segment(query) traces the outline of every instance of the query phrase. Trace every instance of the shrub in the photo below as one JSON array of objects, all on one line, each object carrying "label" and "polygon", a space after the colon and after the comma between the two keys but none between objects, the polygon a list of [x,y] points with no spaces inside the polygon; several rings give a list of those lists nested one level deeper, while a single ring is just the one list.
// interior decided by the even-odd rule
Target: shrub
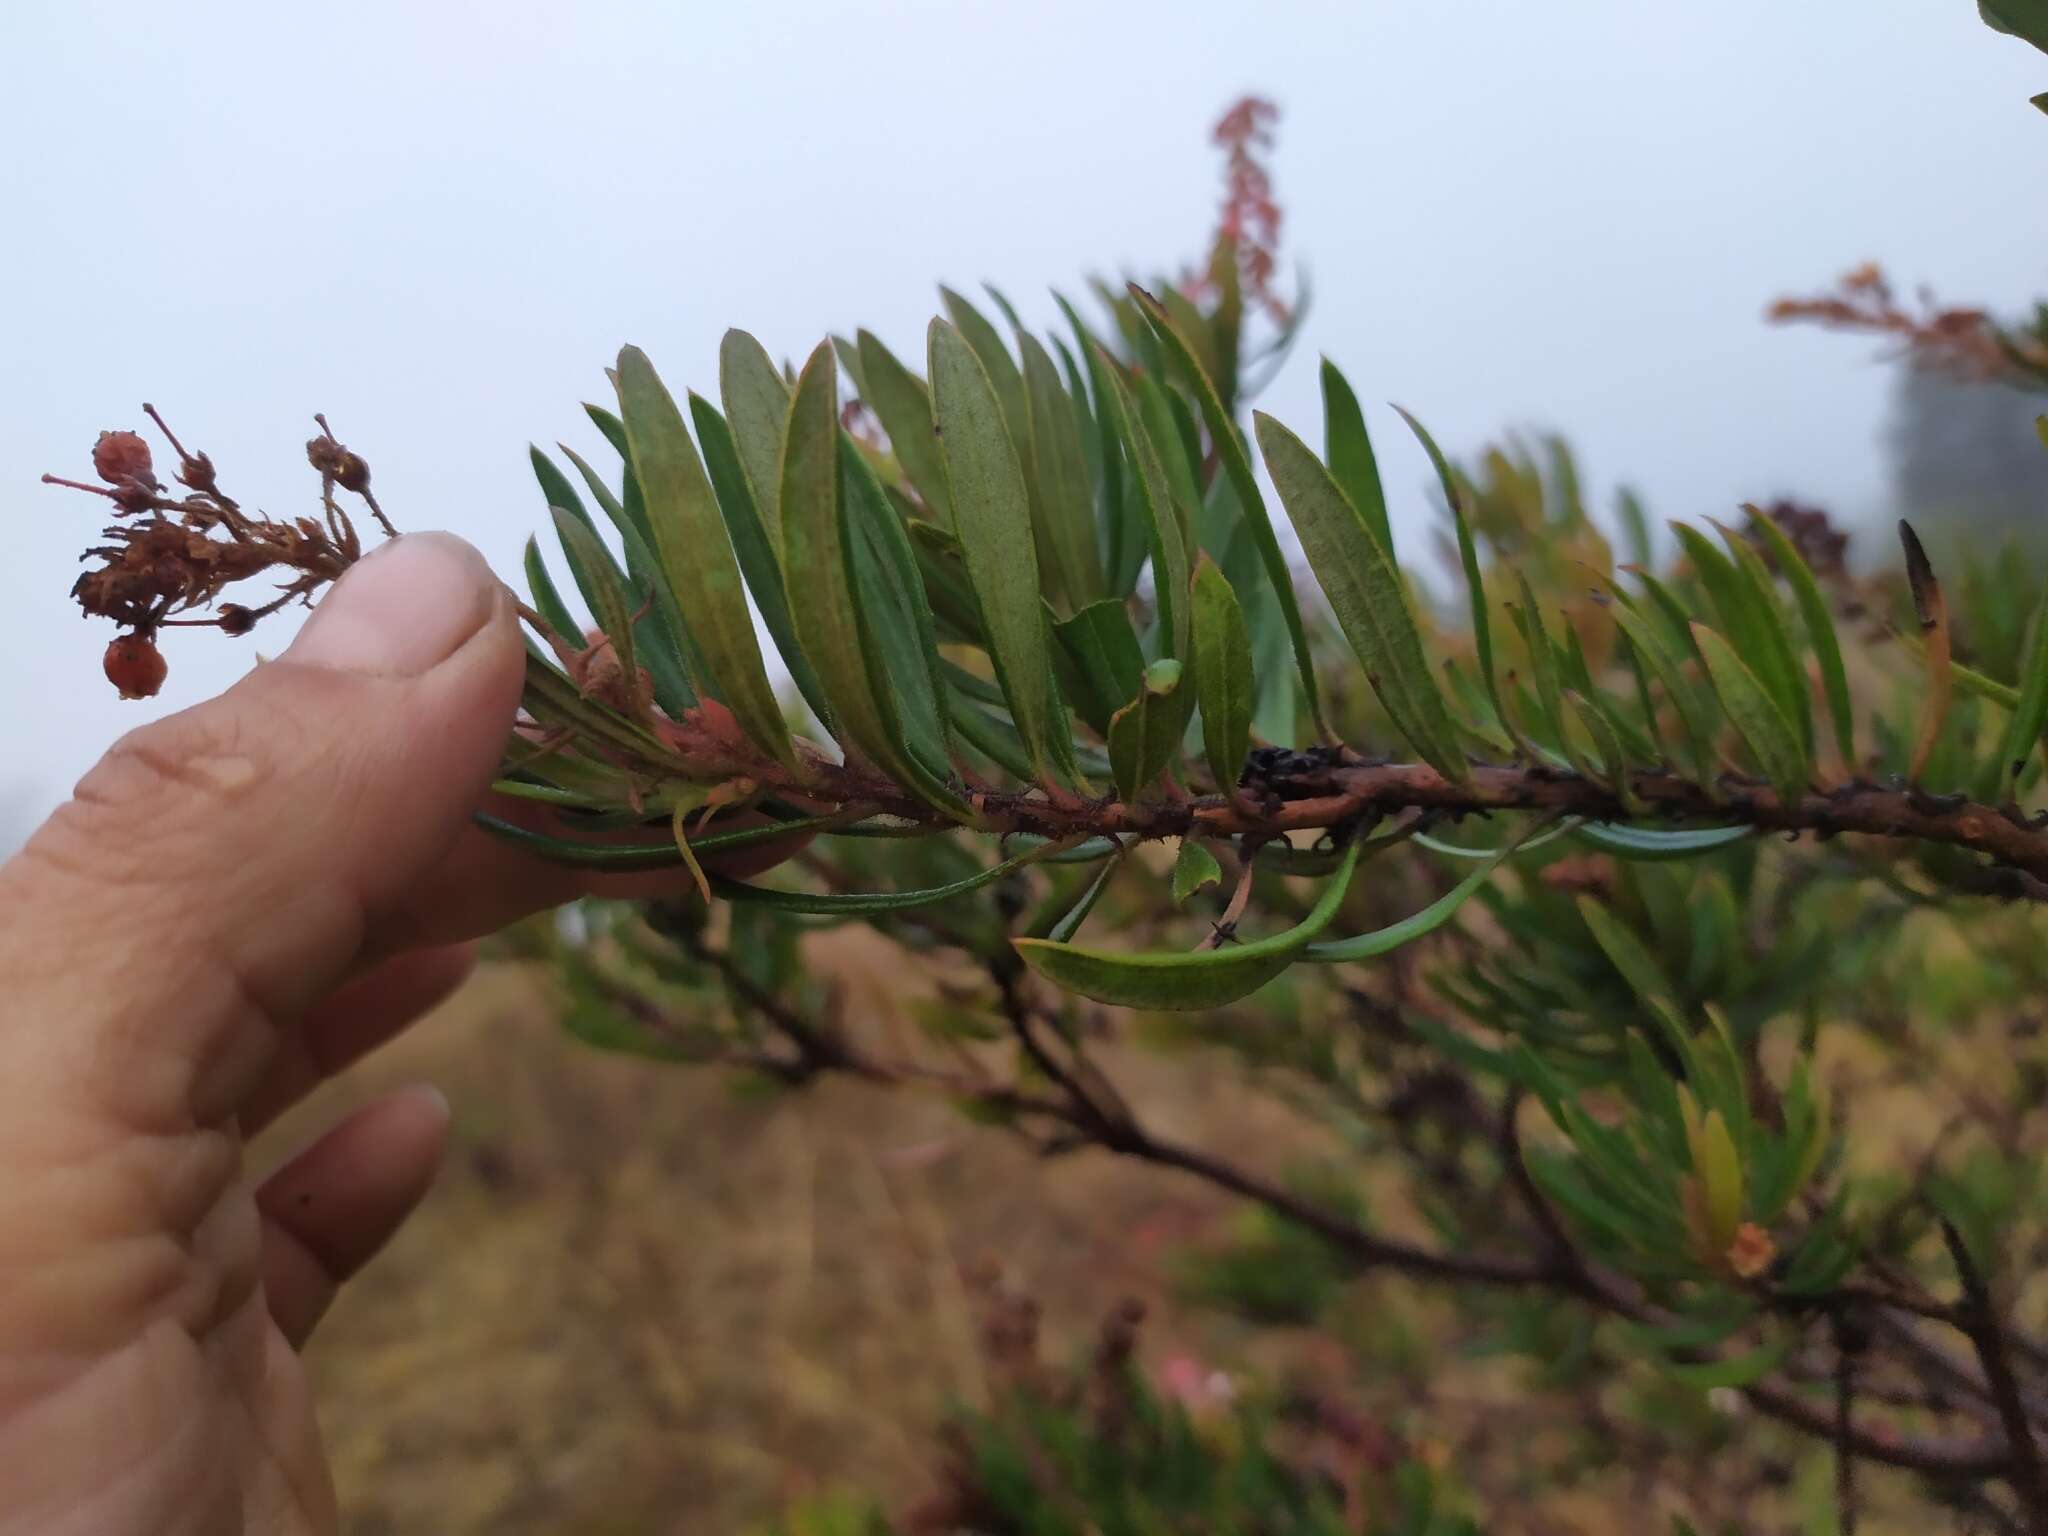
[{"label": "shrub", "polygon": [[[615,407],[585,407],[619,463],[533,452],[561,563],[530,543],[526,714],[483,822],[543,858],[608,870],[687,868],[712,902],[597,903],[520,936],[562,979],[570,1029],[603,1048],[736,1069],[765,1091],[839,1074],[944,1100],[1051,1155],[1093,1148],[1221,1188],[1262,1213],[1243,1247],[1192,1262],[1191,1288],[1266,1321],[1328,1321],[1379,1285],[1345,1333],[1429,1399],[1428,1360],[1482,1352],[1526,1362],[1520,1389],[1552,1430],[1456,1469],[1499,1529],[1531,1498],[1612,1463],[1683,1469],[1687,1518],[1735,1529],[1763,1488],[1822,1480],[1819,1508],[1846,1529],[1864,1508],[1950,1507],[1989,1528],[2048,1530],[2048,1335],[2042,1332],[2042,1116],[2048,629],[2034,572],[1980,564],[1948,587],[1902,524],[1903,573],[1853,574],[1826,514],[1789,504],[1661,537],[1625,495],[1608,533],[1561,441],[1452,460],[1408,417],[1436,472],[1449,602],[1394,536],[1359,396],[1325,361],[1321,450],[1248,404],[1298,333],[1304,307],[1275,290],[1278,217],[1260,162],[1271,110],[1251,102],[1224,121],[1232,174],[1221,234],[1199,271],[1097,292],[1048,336],[948,290],[917,368],[862,330],[784,368],[737,330],[721,347],[716,398],[674,395],[638,348],[618,356]],[[1286,1417],[1248,1396],[1205,1429],[1130,1373],[1127,1326],[1076,1385],[1030,1378],[949,1441],[951,1506],[923,1506],[926,1530],[1458,1530],[1431,1474],[1403,1455],[1315,1469],[1275,1447]],[[134,434],[109,434],[94,457],[117,517],[78,596],[119,623],[123,691],[152,691],[156,633],[181,621],[246,632],[269,608],[203,607],[265,569],[305,597],[361,552],[342,498],[370,499],[368,466],[321,426],[322,516],[285,523],[248,515],[174,438],[184,495],[168,492]],[[1184,1141],[1125,1086],[1128,1044],[1228,1054],[1257,1093],[1330,1132],[1308,1177],[1280,1179],[1261,1145]],[[804,957],[817,930],[856,922],[896,949],[922,1000],[917,1039],[861,1029]],[[1920,325],[1867,273],[1806,317],[1875,327],[2037,374],[2039,337],[1975,321]],[[765,844],[796,852],[787,875],[744,882],[713,857]],[[796,1531],[893,1530],[884,1516],[844,1502],[799,1516]],[[1325,602],[1305,602],[1275,511],[1286,517]],[[749,601],[795,689],[779,697]],[[555,570],[597,623],[588,635]]]}]

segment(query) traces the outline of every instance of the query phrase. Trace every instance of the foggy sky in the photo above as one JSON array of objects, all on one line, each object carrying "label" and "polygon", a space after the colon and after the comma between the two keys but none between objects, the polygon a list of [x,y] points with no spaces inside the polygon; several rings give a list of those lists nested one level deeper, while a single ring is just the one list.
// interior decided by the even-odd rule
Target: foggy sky
[{"label": "foggy sky", "polygon": [[[528,440],[595,446],[577,402],[608,397],[601,371],[625,340],[646,346],[673,386],[714,387],[718,335],[737,323],[798,358],[827,331],[865,325],[916,357],[935,284],[995,282],[1042,320],[1049,283],[1076,291],[1085,272],[1167,269],[1200,252],[1218,199],[1211,119],[1247,88],[1283,104],[1276,172],[1289,253],[1312,267],[1318,297],[1303,347],[1261,403],[1316,436],[1315,355],[1335,356],[1368,402],[1401,536],[1427,516],[1426,469],[1382,401],[1398,398],[1459,452],[1512,425],[1567,431],[1602,502],[1618,479],[1638,485],[1657,516],[1713,515],[1787,491],[1858,512],[1882,502],[1885,377],[1868,342],[1765,327],[1764,303],[1877,257],[1903,282],[2010,310],[2046,290],[2048,126],[2025,100],[2048,85],[2048,60],[1981,27],[1969,0],[1469,0],[1465,3],[967,3],[808,5],[358,3],[340,7],[3,0],[0,35],[10,86],[0,101],[0,509],[8,539],[0,564],[0,834],[55,799],[119,731],[220,688],[248,665],[251,645],[204,632],[167,639],[172,678],[160,700],[124,706],[98,676],[108,626],[82,620],[65,594],[98,514],[85,498],[37,485],[41,470],[80,473],[98,429],[139,425],[145,398],[217,461],[229,490],[276,513],[310,510],[316,488],[301,451],[317,409],[372,463],[381,498],[402,526],[459,530],[506,572],[545,514],[524,459]],[[277,619],[251,638],[275,653],[292,627]]]}]

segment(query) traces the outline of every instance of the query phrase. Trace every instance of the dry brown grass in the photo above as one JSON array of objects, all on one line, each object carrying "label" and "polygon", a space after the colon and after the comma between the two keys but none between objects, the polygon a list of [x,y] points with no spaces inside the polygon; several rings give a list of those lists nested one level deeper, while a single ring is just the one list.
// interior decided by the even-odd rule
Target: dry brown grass
[{"label": "dry brown grass", "polygon": [[[441,1185],[395,1245],[343,1296],[312,1349],[312,1362],[351,1532],[739,1532],[797,1491],[845,1483],[900,1492],[922,1487],[931,1461],[930,1429],[947,1402],[981,1395],[974,1319],[956,1271],[962,1259],[993,1254],[1043,1301],[1053,1337],[1077,1337],[1121,1294],[1143,1294],[1157,1308],[1156,1344],[1182,1325],[1159,1291],[1157,1253],[1201,1230],[1223,1207],[1207,1190],[1093,1156],[1042,1162],[1003,1136],[971,1129],[945,1108],[836,1083],[779,1104],[741,1100],[723,1076],[601,1055],[561,1036],[527,976],[489,971],[435,1017],[302,1109],[256,1155],[277,1157],[331,1115],[397,1081],[427,1079],[446,1088],[456,1108],[455,1146]],[[1177,1090],[1170,1118],[1196,1123],[1224,1118],[1224,1086]]]},{"label": "dry brown grass", "polygon": [[[443,1010],[287,1119],[255,1152],[261,1165],[350,1105],[407,1079],[438,1082],[455,1104],[455,1143],[441,1185],[392,1248],[343,1295],[310,1351],[325,1427],[352,1536],[404,1533],[743,1533],[801,1492],[848,1485],[904,1502],[930,1485],[934,1427],[948,1404],[983,1396],[976,1316],[957,1272],[963,1260],[993,1257],[1043,1304],[1053,1352],[1079,1347],[1112,1302],[1131,1294],[1148,1301],[1147,1357],[1175,1352],[1328,1382],[1389,1424],[1457,1441],[1453,1455],[1522,1464],[1564,1432],[1571,1411],[1532,1395],[1512,1365],[1440,1354],[1421,1376],[1395,1352],[1374,1381],[1359,1381],[1360,1357],[1320,1333],[1248,1327],[1175,1305],[1161,1260],[1192,1242],[1228,1231],[1234,1208],[1203,1185],[1094,1154],[1042,1161],[1002,1134],[967,1126],[946,1106],[836,1082],[778,1101],[741,1098],[726,1075],[598,1054],[562,1035],[530,973],[488,970]],[[1234,1150],[1271,1171],[1324,1141],[1221,1062],[1117,1054],[1107,1059],[1162,1132]],[[1495,1530],[1578,1536],[1669,1528],[1670,1472],[1620,1467],[1568,1489],[1537,1490]],[[836,971],[854,1017],[880,1030],[898,1027],[913,995],[890,951],[858,933],[830,937],[810,962]],[[1442,1302],[1399,1281],[1367,1281],[1345,1306],[1349,1341],[1445,1333]],[[1379,1218],[1406,1225],[1393,1185],[1371,1189]],[[1870,1531],[1894,1528],[1872,1507]]]}]

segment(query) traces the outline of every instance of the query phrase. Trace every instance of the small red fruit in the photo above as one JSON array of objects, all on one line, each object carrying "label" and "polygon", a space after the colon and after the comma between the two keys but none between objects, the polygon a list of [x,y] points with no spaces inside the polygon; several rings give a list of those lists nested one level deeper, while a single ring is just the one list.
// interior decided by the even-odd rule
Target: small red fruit
[{"label": "small red fruit", "polygon": [[131,431],[103,431],[97,439],[92,454],[94,469],[104,481],[118,485],[131,480],[152,488],[156,483],[150,449],[143,437]]},{"label": "small red fruit", "polygon": [[117,689],[122,698],[131,700],[152,697],[158,693],[167,675],[167,664],[150,635],[138,632],[118,636],[108,645],[103,662],[105,674]]}]

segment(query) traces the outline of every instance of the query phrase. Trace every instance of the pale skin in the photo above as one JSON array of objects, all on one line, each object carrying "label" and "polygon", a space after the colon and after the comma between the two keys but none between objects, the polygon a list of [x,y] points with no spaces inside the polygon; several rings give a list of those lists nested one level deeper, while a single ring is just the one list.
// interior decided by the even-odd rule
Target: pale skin
[{"label": "pale skin", "polygon": [[244,1142],[310,1091],[443,1000],[470,970],[476,937],[589,889],[589,881],[498,845],[471,825],[515,715],[523,662],[514,603],[468,546],[442,535],[409,535],[350,570],[285,653],[218,698],[138,730],[115,746],[0,874],[0,1375],[0,1536],[180,1536],[184,1533],[335,1532],[338,1509],[299,1353],[343,1283],[380,1249],[427,1192],[447,1140],[449,1107],[431,1088],[404,1089],[362,1108],[265,1177],[245,1167]]}]

